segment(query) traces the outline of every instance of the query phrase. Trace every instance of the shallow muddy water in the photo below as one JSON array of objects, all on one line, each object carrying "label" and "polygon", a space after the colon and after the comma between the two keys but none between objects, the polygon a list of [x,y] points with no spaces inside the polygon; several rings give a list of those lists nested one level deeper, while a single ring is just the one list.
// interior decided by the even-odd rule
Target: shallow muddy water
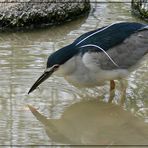
[{"label": "shallow muddy water", "polygon": [[[64,78],[53,76],[40,86],[41,87],[29,95],[27,93],[29,89],[43,71],[45,67],[48,55],[54,51],[70,43],[79,36],[87,31],[118,21],[131,21],[142,22],[142,21],[132,16],[130,10],[130,3],[93,3],[92,8],[88,17],[81,18],[65,24],[44,29],[22,32],[0,33],[0,145],[35,145],[68,144],[103,144],[107,145],[120,144],[148,144],[148,90],[148,59],[143,60],[140,67],[131,73],[127,79],[129,80],[125,105],[124,109],[119,106],[118,101],[120,96],[119,89],[119,85],[117,82],[117,89],[115,98],[113,104],[106,104],[109,96],[109,83],[101,87],[90,89],[79,89],[74,87],[64,80]],[[34,110],[34,116],[26,105],[30,104],[39,110],[44,116]]]}]

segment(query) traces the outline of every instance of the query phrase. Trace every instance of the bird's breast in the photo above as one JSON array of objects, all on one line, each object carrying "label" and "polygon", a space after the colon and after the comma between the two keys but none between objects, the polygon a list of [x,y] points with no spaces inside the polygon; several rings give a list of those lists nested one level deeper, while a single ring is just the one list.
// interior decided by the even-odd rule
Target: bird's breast
[{"label": "bird's breast", "polygon": [[80,87],[93,87],[98,85],[102,85],[103,81],[102,82],[96,78],[98,77],[96,72],[94,72],[86,67],[84,63],[83,62],[82,58],[79,54],[78,56],[76,56],[72,58],[62,65],[61,65],[59,69],[56,73],[58,76],[62,76],[63,77],[70,83],[75,86]]},{"label": "bird's breast", "polygon": [[[97,68],[94,70],[86,66],[83,61],[81,56],[75,56],[62,65],[60,67],[58,71],[57,70],[57,75],[60,76],[64,77],[68,82],[77,87],[93,87],[103,85],[106,80],[112,80],[119,79],[128,75],[128,71],[123,69],[109,70],[104,70],[99,67],[95,67]],[[97,66],[99,66],[98,64]]]}]

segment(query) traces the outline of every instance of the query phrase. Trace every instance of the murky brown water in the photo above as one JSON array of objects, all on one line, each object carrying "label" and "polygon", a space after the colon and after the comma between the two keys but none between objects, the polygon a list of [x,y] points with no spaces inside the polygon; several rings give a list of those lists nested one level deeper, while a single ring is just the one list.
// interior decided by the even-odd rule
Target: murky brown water
[{"label": "murky brown water", "polygon": [[[0,36],[0,145],[24,145],[29,144],[40,145],[61,144],[65,143],[72,144],[147,144],[148,134],[147,128],[148,116],[148,60],[146,59],[142,61],[141,67],[134,71],[129,77],[129,84],[127,93],[125,109],[129,111],[127,112],[115,105],[118,104],[119,92],[119,85],[113,105],[105,103],[109,97],[108,85],[98,88],[80,90],[70,85],[62,78],[54,76],[40,86],[40,89],[27,96],[27,93],[30,87],[40,75],[44,69],[48,55],[54,51],[70,43],[80,35],[85,32],[117,21],[134,21],[141,22],[131,15],[129,3],[120,3],[116,4],[108,3],[97,4],[92,4],[93,9],[91,11],[88,18],[81,18],[75,21],[64,24],[59,26],[27,32],[9,33],[1,33]],[[26,106],[26,104],[31,104],[37,108],[42,113],[51,119],[49,120],[39,114],[35,114],[35,117]],[[135,118],[132,116],[138,116],[139,118]]]}]

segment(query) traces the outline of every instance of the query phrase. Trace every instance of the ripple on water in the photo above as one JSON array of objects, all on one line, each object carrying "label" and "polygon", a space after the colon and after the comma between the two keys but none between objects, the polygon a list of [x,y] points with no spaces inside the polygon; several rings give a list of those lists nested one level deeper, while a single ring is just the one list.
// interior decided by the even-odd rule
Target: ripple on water
[{"label": "ripple on water", "polygon": [[[41,124],[36,119],[25,107],[26,104],[31,104],[35,106],[47,116],[54,119],[61,118],[65,110],[69,108],[70,105],[86,99],[91,100],[95,100],[99,102],[97,98],[106,102],[108,98],[109,87],[108,83],[104,87],[100,87],[92,89],[79,89],[74,87],[63,79],[55,76],[50,78],[44,83],[39,88],[29,95],[27,95],[28,90],[36,80],[42,73],[46,65],[46,61],[49,54],[66,45],[69,44],[82,34],[89,31],[117,21],[132,21],[143,22],[138,20],[131,15],[130,8],[130,4],[124,3],[104,3],[92,3],[92,9],[88,17],[89,18],[83,18],[61,25],[44,29],[36,30],[29,32],[18,32],[1,34],[0,41],[0,114],[0,144],[41,144],[50,144],[54,143],[54,140],[48,138]],[[147,79],[148,65],[148,61],[142,63],[142,66],[133,72],[128,79],[129,79],[129,85],[127,91],[126,109],[129,110],[146,121],[148,116],[147,111],[148,102],[147,99],[148,93],[147,89],[148,83]],[[118,102],[120,94],[119,92],[120,88],[117,82],[117,88],[115,102]],[[85,119],[79,115],[79,120],[82,119],[88,121],[87,115],[86,110],[85,115]],[[87,133],[85,138],[90,142],[88,137],[89,137],[91,133]],[[84,112],[83,108],[79,108],[82,114]],[[87,127],[88,131],[91,131],[92,127]],[[73,139],[80,136],[80,134],[73,137]],[[102,109],[102,120],[104,111]],[[76,117],[80,113],[77,111]],[[72,115],[76,115],[74,111]],[[80,122],[75,121],[76,124]],[[110,120],[109,122],[114,122]],[[95,122],[96,118],[94,118]]]}]

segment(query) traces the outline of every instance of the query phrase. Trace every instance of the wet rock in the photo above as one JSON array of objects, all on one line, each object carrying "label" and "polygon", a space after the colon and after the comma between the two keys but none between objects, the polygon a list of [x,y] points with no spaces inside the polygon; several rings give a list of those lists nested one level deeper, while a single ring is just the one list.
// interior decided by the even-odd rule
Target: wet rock
[{"label": "wet rock", "polygon": [[53,25],[58,24],[60,24],[66,21],[69,21],[76,18],[81,15],[84,14],[89,11],[90,7],[90,5],[89,0],[79,0],[75,1],[69,0],[30,0],[25,1],[17,3],[13,3],[13,1],[10,3],[7,2],[9,0],[4,0],[8,3],[1,3],[0,6],[0,27],[1,29],[5,29],[12,28],[10,29],[19,28],[30,28]]},{"label": "wet rock", "polygon": [[133,14],[134,14],[140,17],[148,22],[148,1],[146,0],[132,0],[132,10]]}]

